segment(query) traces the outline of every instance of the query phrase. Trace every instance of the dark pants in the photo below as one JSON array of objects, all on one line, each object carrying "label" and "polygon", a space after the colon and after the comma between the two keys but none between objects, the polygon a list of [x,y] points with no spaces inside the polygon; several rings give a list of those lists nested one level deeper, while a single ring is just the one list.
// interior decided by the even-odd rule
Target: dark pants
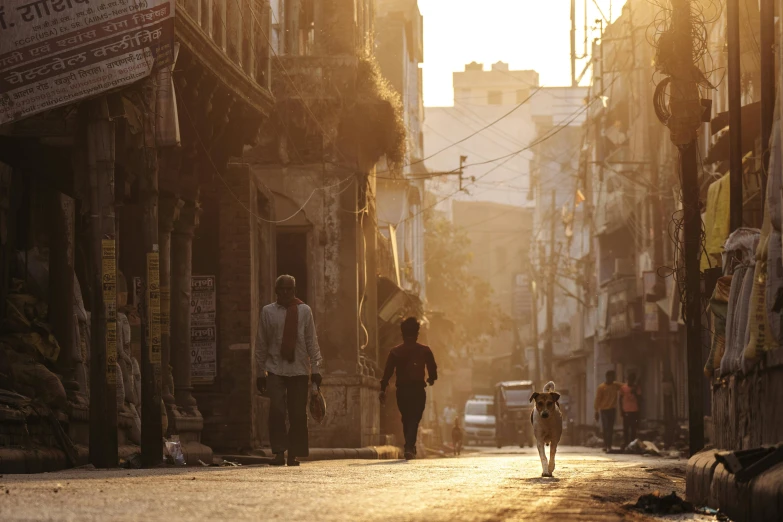
[{"label": "dark pants", "polygon": [[626,448],[637,436],[637,430],[639,418],[639,412],[625,412],[623,415],[623,422],[624,440]]},{"label": "dark pants", "polygon": [[[288,451],[288,457],[309,457],[309,448],[307,422],[307,404],[309,393],[309,376],[305,375],[287,377],[269,373],[267,387],[267,394],[271,401],[269,416],[269,429],[272,452],[276,454]],[[288,430],[286,424],[286,415],[288,419]]]},{"label": "dark pants", "polygon": [[397,404],[402,417],[403,430],[405,441],[405,451],[415,452],[419,424],[425,408],[426,400],[426,393],[424,387],[416,384],[398,386],[396,392]]},{"label": "dark pants", "polygon": [[613,431],[614,424],[616,416],[616,409],[612,409],[608,410],[601,410],[600,415],[602,423],[604,444],[605,449],[611,449],[612,445]]}]

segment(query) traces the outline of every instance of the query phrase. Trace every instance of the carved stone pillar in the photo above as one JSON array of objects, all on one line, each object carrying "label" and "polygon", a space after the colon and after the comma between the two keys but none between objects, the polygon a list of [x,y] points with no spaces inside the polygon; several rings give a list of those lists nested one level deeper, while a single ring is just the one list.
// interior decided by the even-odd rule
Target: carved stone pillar
[{"label": "carved stone pillar", "polygon": [[192,396],[191,371],[190,312],[192,261],[192,246],[195,229],[198,225],[201,210],[196,202],[188,201],[181,210],[171,233],[171,258],[170,262],[171,290],[171,359],[173,367],[175,406],[173,410],[173,432],[179,436],[189,462],[194,462],[200,459],[206,462],[211,462],[212,454],[211,449],[200,443],[203,426],[203,418],[198,409],[196,399]]},{"label": "carved stone pillar", "polygon": [[162,352],[162,398],[166,407],[167,415],[171,418],[172,408],[175,404],[174,391],[174,384],[171,369],[171,235],[174,228],[174,223],[178,216],[184,202],[173,196],[167,195],[161,195],[159,202],[159,243],[160,265],[161,303],[161,330]]},{"label": "carved stone pillar", "polygon": [[175,221],[171,237],[171,357],[173,365],[176,404],[181,413],[198,414],[196,402],[192,395],[190,359],[190,311],[192,260],[192,244],[195,230],[198,225],[200,209],[195,202],[187,202],[180,212],[179,218]]}]

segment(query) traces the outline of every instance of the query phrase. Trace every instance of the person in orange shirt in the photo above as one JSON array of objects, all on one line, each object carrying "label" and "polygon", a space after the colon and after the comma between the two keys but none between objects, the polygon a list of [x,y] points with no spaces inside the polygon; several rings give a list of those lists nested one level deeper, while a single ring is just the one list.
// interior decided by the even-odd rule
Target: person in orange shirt
[{"label": "person in orange shirt", "polygon": [[596,423],[601,419],[604,443],[604,451],[611,451],[613,430],[614,424],[616,418],[617,402],[618,393],[623,384],[615,382],[616,374],[614,370],[610,370],[606,372],[606,381],[597,387],[594,405]]},{"label": "person in orange shirt", "polygon": [[639,417],[641,394],[640,388],[636,383],[636,376],[633,372],[628,375],[628,383],[621,386],[620,391],[620,409],[623,416],[623,427],[625,448],[629,445],[631,441],[636,440]]}]

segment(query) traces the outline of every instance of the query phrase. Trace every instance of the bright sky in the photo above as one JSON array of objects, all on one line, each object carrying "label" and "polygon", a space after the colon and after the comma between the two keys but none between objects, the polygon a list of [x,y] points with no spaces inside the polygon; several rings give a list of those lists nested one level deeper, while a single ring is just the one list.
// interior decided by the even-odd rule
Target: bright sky
[{"label": "bright sky", "polygon": [[[426,106],[448,106],[453,105],[452,72],[464,70],[464,64],[476,61],[485,64],[485,69],[499,60],[509,63],[511,69],[534,69],[540,73],[540,83],[545,86],[570,85],[570,0],[417,0],[424,19],[424,101]],[[577,54],[582,55],[584,37],[583,24],[584,0],[577,0]],[[610,3],[612,7],[612,19],[617,19],[625,0],[596,0],[606,17],[610,17]],[[588,0],[588,24],[593,27],[600,14],[593,0]],[[599,33],[588,28],[590,43]],[[577,65],[577,75],[581,70],[584,63]]]}]

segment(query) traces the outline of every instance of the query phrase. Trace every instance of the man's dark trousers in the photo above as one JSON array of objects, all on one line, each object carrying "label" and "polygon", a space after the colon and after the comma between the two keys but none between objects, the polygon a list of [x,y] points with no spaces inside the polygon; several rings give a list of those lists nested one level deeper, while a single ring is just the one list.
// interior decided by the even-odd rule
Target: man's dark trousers
[{"label": "man's dark trousers", "polygon": [[[282,376],[269,373],[267,387],[267,394],[271,401],[269,416],[269,428],[271,448],[274,455],[288,451],[288,457],[309,457],[309,447],[306,410],[309,392],[309,376],[305,375],[297,376]],[[286,429],[286,414],[288,418],[289,430]]]},{"label": "man's dark trousers", "polygon": [[625,412],[623,415],[623,422],[624,438],[625,446],[628,446],[632,441],[636,439],[637,435],[637,430],[639,418],[639,411],[635,412]]},{"label": "man's dark trousers", "polygon": [[611,409],[607,410],[601,410],[600,415],[602,423],[604,444],[605,449],[611,449],[615,419],[616,417],[616,409]]},{"label": "man's dark trousers", "polygon": [[421,420],[425,407],[426,401],[426,393],[424,387],[424,383],[397,383],[396,395],[398,407],[402,417],[403,429],[405,441],[405,451],[415,452],[419,424]]}]

